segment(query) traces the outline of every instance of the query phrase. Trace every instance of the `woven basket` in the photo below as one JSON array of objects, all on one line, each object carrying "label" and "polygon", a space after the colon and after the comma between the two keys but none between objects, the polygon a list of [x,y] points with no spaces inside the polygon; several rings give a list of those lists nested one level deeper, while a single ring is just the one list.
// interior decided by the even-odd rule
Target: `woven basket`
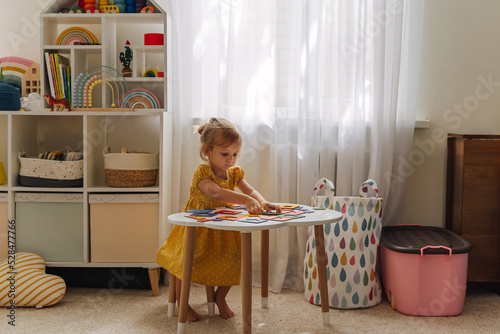
[{"label": "woven basket", "polygon": [[106,179],[106,183],[111,187],[121,187],[125,188],[132,187],[143,187],[156,185],[157,176],[158,176],[159,163],[158,154],[142,153],[110,153],[110,148],[106,146],[103,153],[104,155],[104,164]]},{"label": "woven basket", "polygon": [[41,159],[25,157],[25,152],[21,151],[18,156],[20,162],[19,179],[20,184],[24,186],[58,187],[75,187],[83,186],[83,160],[71,161],[64,161]]}]

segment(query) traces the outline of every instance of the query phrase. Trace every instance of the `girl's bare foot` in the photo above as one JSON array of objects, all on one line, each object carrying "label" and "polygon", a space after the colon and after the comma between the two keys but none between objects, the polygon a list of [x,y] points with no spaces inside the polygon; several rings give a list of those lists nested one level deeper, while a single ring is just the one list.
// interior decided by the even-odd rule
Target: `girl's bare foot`
[{"label": "girl's bare foot", "polygon": [[229,319],[235,317],[235,313],[230,309],[227,303],[225,298],[228,292],[230,287],[219,287],[216,292],[215,295],[215,302],[218,307],[219,311],[219,316],[224,319]]},{"label": "girl's bare foot", "polygon": [[191,322],[195,322],[201,319],[201,316],[191,308],[192,307],[188,305],[187,313],[186,317],[187,321]]}]

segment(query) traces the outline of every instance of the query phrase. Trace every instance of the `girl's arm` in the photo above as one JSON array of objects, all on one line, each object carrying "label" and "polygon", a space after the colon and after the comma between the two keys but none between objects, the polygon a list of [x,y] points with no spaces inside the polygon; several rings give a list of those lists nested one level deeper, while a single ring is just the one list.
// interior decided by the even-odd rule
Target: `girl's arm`
[{"label": "girl's arm", "polygon": [[238,182],[237,186],[243,193],[257,200],[260,204],[262,208],[263,209],[267,211],[273,211],[273,210],[279,213],[281,212],[281,207],[278,205],[273,204],[269,202],[256,190],[244,179],[242,179]]},{"label": "girl's arm", "polygon": [[220,202],[234,204],[246,205],[247,211],[251,214],[261,214],[262,208],[258,201],[254,198],[246,194],[239,193],[228,189],[222,188],[209,179],[203,179],[198,183],[198,187],[208,196]]}]

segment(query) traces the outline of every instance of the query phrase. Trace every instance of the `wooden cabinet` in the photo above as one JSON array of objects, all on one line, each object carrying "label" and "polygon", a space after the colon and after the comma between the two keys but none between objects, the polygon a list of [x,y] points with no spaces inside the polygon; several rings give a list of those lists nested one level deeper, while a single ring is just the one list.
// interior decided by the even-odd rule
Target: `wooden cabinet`
[{"label": "wooden cabinet", "polygon": [[[49,112],[0,111],[0,161],[4,163],[7,179],[0,187],[0,217],[7,215],[9,220],[15,220],[19,230],[18,252],[36,249],[49,267],[148,267],[152,281],[156,281],[159,266],[156,262],[156,251],[166,239],[168,232],[166,217],[169,213],[172,133],[173,120],[169,96],[171,91],[170,42],[163,45],[144,45],[144,34],[163,33],[168,42],[170,16],[152,0],[147,2],[156,8],[156,13],[60,13],[64,1],[53,0],[41,14],[41,80],[42,94],[51,94],[48,64],[45,55],[55,53],[68,59],[70,67],[70,85],[73,93],[77,87],[76,82],[81,74],[94,75],[102,79],[93,89],[93,105],[96,109]],[[89,198],[103,196],[121,197],[126,194],[154,197],[157,203],[141,205],[141,216],[148,217],[148,230],[143,229],[139,218],[127,222],[128,233],[147,246],[140,249],[129,242],[127,251],[117,260],[111,256],[98,256],[101,249],[113,248],[113,239],[103,231],[90,228],[95,225]],[[18,153],[22,150],[30,157],[36,157],[40,152],[66,150],[83,152],[83,185],[79,187],[25,187],[18,181],[20,164]],[[157,153],[159,158],[158,178],[155,185],[147,187],[121,188],[111,187],[106,183],[103,152],[107,146],[114,153],[119,153],[123,146],[131,151]],[[131,77],[122,78],[121,71],[120,54],[128,42],[133,53]],[[72,43],[62,44],[57,41],[68,32],[72,33],[72,38],[80,38],[84,32],[90,32],[99,40],[98,44]],[[72,221],[78,222],[71,231],[63,231],[64,221],[68,219],[63,213],[68,204],[58,199],[62,195],[71,199],[78,198],[79,202],[71,207]],[[112,223],[117,219],[112,205],[106,205],[99,214],[99,219]],[[6,249],[6,240],[3,236],[7,222],[5,218],[0,227],[0,249]],[[128,97],[135,102],[120,110],[114,108],[113,103],[120,107],[119,101]],[[148,69],[163,72],[164,76],[147,76]],[[70,250],[62,239],[73,237]],[[76,106],[78,94],[72,94],[72,107]],[[50,227],[56,242],[46,236]],[[57,199],[41,202],[40,197]],[[71,252],[78,256],[65,256]],[[95,252],[91,248],[97,244]]]},{"label": "wooden cabinet", "polygon": [[446,228],[452,230],[469,241],[472,246],[468,264],[468,280],[475,282],[500,282],[500,135],[481,135],[449,134],[448,139],[446,206]]}]

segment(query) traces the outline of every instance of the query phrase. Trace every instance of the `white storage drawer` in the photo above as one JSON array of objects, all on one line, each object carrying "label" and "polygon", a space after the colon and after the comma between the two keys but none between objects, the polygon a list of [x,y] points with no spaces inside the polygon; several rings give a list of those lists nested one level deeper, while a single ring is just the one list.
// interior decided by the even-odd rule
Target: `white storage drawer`
[{"label": "white storage drawer", "polygon": [[83,233],[84,229],[83,214],[83,195],[79,193],[15,193],[16,227],[16,244],[17,252],[31,252],[39,255],[47,262],[83,262]]},{"label": "white storage drawer", "polygon": [[159,194],[145,193],[141,194],[89,194],[90,218],[91,262],[98,263],[107,262],[156,263],[156,256],[159,245]]}]

